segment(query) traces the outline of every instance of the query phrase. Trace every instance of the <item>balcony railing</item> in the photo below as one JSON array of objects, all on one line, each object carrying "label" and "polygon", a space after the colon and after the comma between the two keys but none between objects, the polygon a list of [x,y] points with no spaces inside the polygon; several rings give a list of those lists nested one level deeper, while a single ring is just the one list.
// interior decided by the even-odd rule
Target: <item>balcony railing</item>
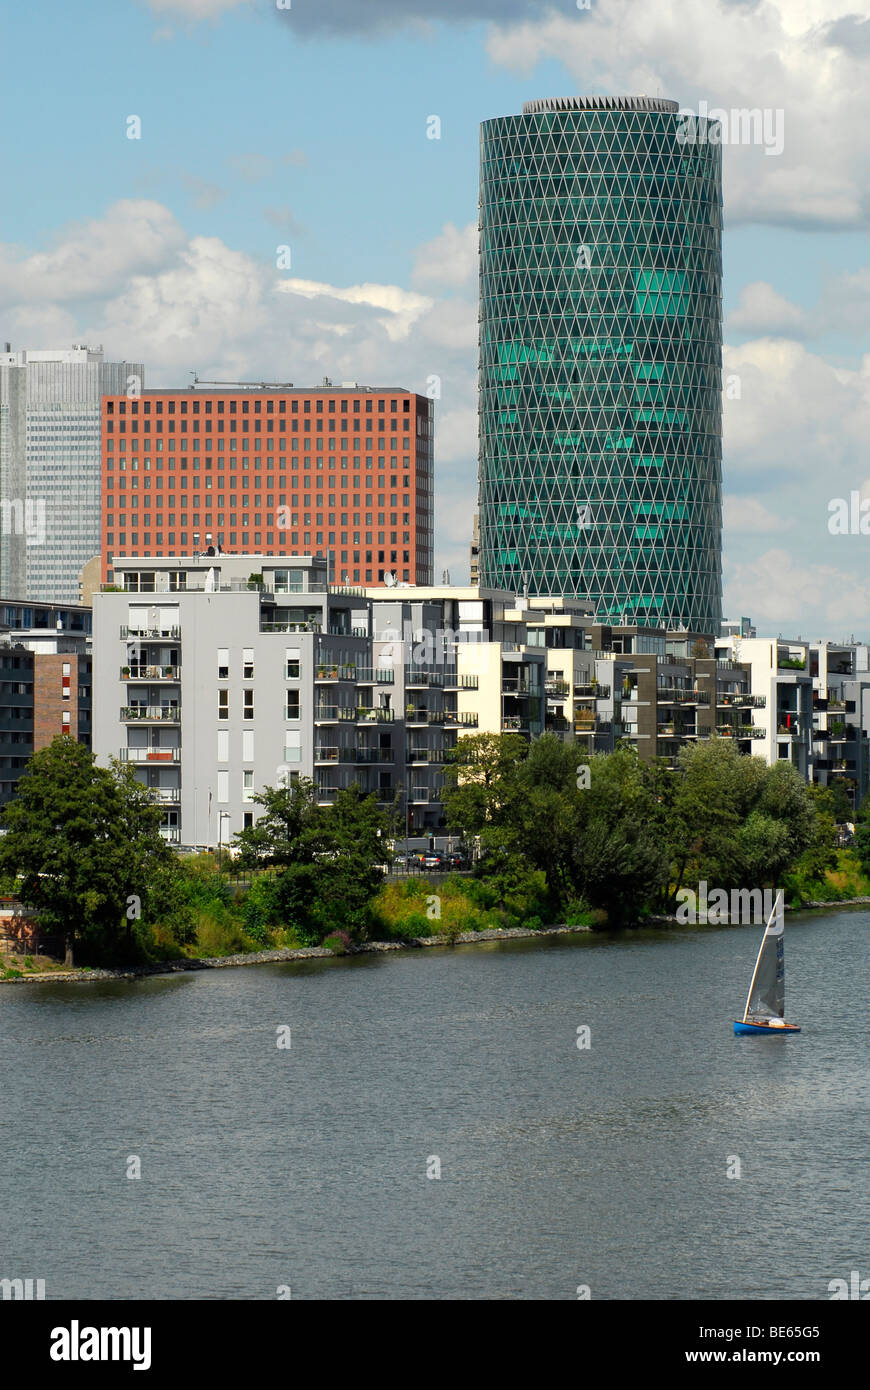
[{"label": "balcony railing", "polygon": [[356,749],[352,761],[357,765],[380,764],[391,764],[394,760],[394,754],[392,748],[375,749]]},{"label": "balcony railing", "polygon": [[435,672],[406,667],[405,676],[405,683],[407,687],[442,687],[444,682],[444,674],[440,672]]},{"label": "balcony railing", "polygon": [[354,749],[335,746],[315,746],[314,763],[354,763],[356,758]]},{"label": "balcony railing", "polygon": [[261,633],[274,634],[295,634],[320,633],[322,629],[320,623],[314,620],[292,621],[261,620],[259,629]]},{"label": "balcony railing", "polygon": [[161,762],[171,763],[180,761],[180,747],[172,748],[120,748],[120,762],[155,763]]},{"label": "balcony railing", "polygon": [[606,699],[610,697],[611,689],[610,685],[603,685],[589,682],[591,683],[582,683],[574,685],[574,698],[597,698]]},{"label": "balcony railing", "polygon": [[[323,705],[315,705],[313,718],[315,723],[322,722],[352,722],[355,718],[355,709],[350,706]],[[298,715],[288,716],[295,719]]]},{"label": "balcony railing", "polygon": [[315,667],[315,681],[356,681],[357,677],[355,666],[339,663],[318,663]]},{"label": "balcony railing", "polygon": [[570,688],[569,684],[562,680],[545,680],[545,693],[550,698],[563,698],[569,694]]},{"label": "balcony railing", "polygon": [[716,702],[720,708],[754,708],[758,709],[766,707],[766,695],[756,695],[746,692],[718,692]]},{"label": "balcony railing", "polygon": [[445,711],[443,715],[443,721],[446,726],[473,727],[478,727],[479,717],[476,712],[467,712]]},{"label": "balcony railing", "polygon": [[446,711],[438,709],[432,710],[421,707],[406,707],[405,722],[409,725],[419,724],[432,725],[439,725],[445,722]]},{"label": "balcony railing", "polygon": [[393,684],[396,677],[393,668],[374,668],[366,667],[356,669],[356,684]]},{"label": "balcony railing", "polygon": [[180,722],[180,707],[176,705],[167,707],[143,706],[134,706],[122,707],[120,711],[120,721],[125,722],[134,722],[138,721],[149,722]]},{"label": "balcony railing", "polygon": [[138,627],[134,628],[123,624],[120,628],[120,637],[125,640],[129,638],[163,638],[177,640],[181,637],[181,627]]},{"label": "balcony railing", "polygon": [[455,672],[445,673],[444,682],[445,689],[479,689],[479,677],[476,675],[457,675]]},{"label": "balcony railing", "polygon": [[422,749],[412,749],[406,749],[405,759],[406,763],[420,763],[441,765],[444,760],[444,754],[443,750]]},{"label": "balcony railing", "polygon": [[355,719],[357,723],[368,722],[389,723],[394,721],[394,711],[391,709],[368,707],[357,707],[355,714]]},{"label": "balcony railing", "polygon": [[176,666],[170,666],[134,664],[120,668],[121,679],[132,681],[159,681],[163,680],[176,682],[180,680],[180,668]]},{"label": "balcony railing", "polygon": [[657,687],[656,692],[658,704],[687,704],[710,705],[710,693],[673,687]]},{"label": "balcony railing", "polygon": [[179,804],[181,799],[181,788],[148,788],[151,797],[160,804]]}]

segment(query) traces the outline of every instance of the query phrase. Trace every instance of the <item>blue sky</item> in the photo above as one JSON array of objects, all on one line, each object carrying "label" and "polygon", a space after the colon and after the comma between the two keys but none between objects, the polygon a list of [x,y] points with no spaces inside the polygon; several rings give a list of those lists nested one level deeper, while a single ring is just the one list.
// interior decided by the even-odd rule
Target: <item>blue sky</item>
[{"label": "blue sky", "polygon": [[[424,388],[429,375],[440,376],[436,566],[464,576],[475,489],[476,330],[475,239],[479,121],[519,109],[531,97],[587,92],[659,92],[686,104],[782,108],[787,136],[782,157],[736,146],[725,150],[725,370],[741,377],[741,397],[725,408],[726,608],[755,614],[763,631],[870,636],[869,536],[835,537],[827,532],[828,502],[856,488],[870,498],[866,442],[870,421],[868,198],[870,148],[856,111],[866,89],[870,38],[866,7],[848,0],[594,0],[586,13],[568,0],[546,5],[524,0],[296,0],[288,11],[262,0],[91,0],[86,12],[63,6],[7,8],[2,21],[7,132],[0,156],[0,337],[20,346],[55,346],[77,339],[101,340],[111,355],[145,359],[150,385],[185,382],[189,372],[316,381],[322,376]],[[291,272],[276,270],[277,246],[291,246]],[[142,118],[142,140],[125,138],[129,115]],[[426,120],[441,117],[441,140],[426,139]]]}]

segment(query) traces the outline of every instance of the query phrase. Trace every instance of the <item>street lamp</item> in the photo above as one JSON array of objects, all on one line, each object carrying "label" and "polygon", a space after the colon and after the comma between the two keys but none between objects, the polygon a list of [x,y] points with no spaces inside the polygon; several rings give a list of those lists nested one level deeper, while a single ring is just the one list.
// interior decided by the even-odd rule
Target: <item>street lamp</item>
[{"label": "street lamp", "polygon": [[230,813],[221,809],[218,814],[218,863],[220,871],[222,863],[223,827],[225,819],[230,819]]}]

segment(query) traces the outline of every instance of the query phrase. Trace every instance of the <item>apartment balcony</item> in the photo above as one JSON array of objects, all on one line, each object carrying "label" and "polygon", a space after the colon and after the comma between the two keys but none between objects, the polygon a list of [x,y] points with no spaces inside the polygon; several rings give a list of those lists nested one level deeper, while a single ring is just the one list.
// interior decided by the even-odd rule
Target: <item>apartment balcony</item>
[{"label": "apartment balcony", "polygon": [[755,695],[745,692],[733,692],[723,693],[719,692],[716,701],[718,707],[722,708],[751,709],[760,709],[766,707],[766,695]]},{"label": "apartment balcony", "polygon": [[611,687],[607,685],[602,685],[595,682],[574,684],[574,698],[581,699],[597,698],[608,699],[611,693]]},{"label": "apartment balcony", "polygon": [[181,837],[180,829],[176,827],[168,827],[160,826],[159,833],[162,839],[168,843],[180,843]]},{"label": "apartment balcony", "polygon": [[658,704],[663,705],[675,704],[686,705],[699,705],[706,706],[710,704],[710,693],[671,687],[657,687],[656,694]]},{"label": "apartment balcony", "polygon": [[393,668],[357,668],[355,679],[357,684],[394,684],[395,674]]},{"label": "apartment balcony", "polygon": [[176,641],[181,639],[181,627],[166,627],[132,628],[124,624],[120,628],[120,636],[122,640],[146,638],[144,639],[164,639]]},{"label": "apartment balcony", "polygon": [[445,721],[446,714],[445,710],[432,710],[425,708],[408,706],[405,713],[405,721],[407,726],[417,726],[442,725]]},{"label": "apartment balcony", "polygon": [[502,721],[502,729],[506,732],[530,732],[530,718],[527,716],[513,716],[503,716]]},{"label": "apartment balcony", "polygon": [[314,764],[342,763],[356,763],[355,749],[328,745],[315,746],[314,755]]},{"label": "apartment balcony", "polygon": [[405,669],[405,682],[406,688],[419,688],[442,687],[444,683],[444,676],[442,672],[434,672],[410,668]]},{"label": "apartment balcony", "polygon": [[443,716],[443,722],[446,727],[459,727],[474,728],[478,727],[479,721],[479,715],[475,712],[444,711]]},{"label": "apartment balcony", "polygon": [[502,677],[502,693],[506,695],[528,696],[533,694],[540,695],[540,689],[531,685],[529,681],[521,678]]},{"label": "apartment balcony", "polygon": [[697,738],[697,731],[695,727],[691,725],[682,725],[670,723],[657,724],[657,736],[664,738]]},{"label": "apartment balcony", "polygon": [[180,804],[181,798],[181,788],[147,788],[151,796],[158,804],[169,805],[176,805]]},{"label": "apartment balcony", "polygon": [[365,707],[361,706],[356,708],[354,715],[355,723],[390,723],[394,721],[394,710],[378,707]]},{"label": "apartment balcony", "polygon": [[568,719],[562,716],[556,716],[548,714],[545,722],[546,732],[552,732],[561,733],[570,731],[571,725]]},{"label": "apartment balcony", "polygon": [[180,762],[180,747],[166,748],[125,748],[119,750],[120,762],[145,763],[155,764],[159,763],[172,764]]},{"label": "apartment balcony", "polygon": [[313,719],[315,724],[347,722],[354,722],[357,713],[352,706],[325,705],[315,706]]},{"label": "apartment balcony", "polygon": [[260,620],[259,633],[270,634],[300,635],[311,633],[320,633],[322,629],[320,623],[312,620],[294,621]]},{"label": "apartment balcony", "polygon": [[749,724],[722,724],[716,726],[716,734],[722,737],[732,737],[738,740],[766,738],[766,729]]},{"label": "apartment balcony", "polygon": [[170,666],[134,664],[120,668],[121,680],[132,681],[157,682],[172,682],[177,683],[181,677],[180,668],[176,666]]},{"label": "apartment balcony", "polygon": [[440,800],[438,793],[433,789],[426,787],[417,787],[410,790],[408,796],[409,803],[426,804]]},{"label": "apartment balcony", "polygon": [[549,699],[563,699],[570,693],[570,687],[568,683],[562,680],[549,679],[545,681],[545,693]]},{"label": "apartment balcony", "polygon": [[405,758],[406,764],[416,764],[439,765],[443,764],[444,760],[444,751],[424,748],[415,749],[411,748],[406,750]]},{"label": "apartment balcony", "polygon": [[355,669],[352,665],[331,663],[319,663],[315,664],[314,678],[315,682],[327,682],[346,681],[355,682],[357,678]]},{"label": "apartment balcony", "polygon": [[355,751],[352,760],[357,765],[382,764],[392,764],[394,760],[394,750],[390,748],[367,749],[361,748]]},{"label": "apartment balcony", "polygon": [[777,737],[787,737],[793,740],[797,739],[801,737],[800,727],[795,724],[788,725],[784,724],[777,724]]},{"label": "apartment balcony", "polygon": [[475,690],[479,688],[479,677],[476,675],[458,675],[454,672],[447,672],[444,678],[444,688],[450,690]]},{"label": "apartment balcony", "polygon": [[180,706],[174,705],[172,706],[134,706],[122,707],[120,711],[120,721],[125,722],[159,722],[180,723]]}]

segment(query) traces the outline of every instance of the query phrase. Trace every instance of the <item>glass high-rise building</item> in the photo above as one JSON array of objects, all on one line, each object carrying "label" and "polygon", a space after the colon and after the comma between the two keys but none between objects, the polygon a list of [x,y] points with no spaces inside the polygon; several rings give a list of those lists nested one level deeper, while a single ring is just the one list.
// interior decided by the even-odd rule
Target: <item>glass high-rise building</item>
[{"label": "glass high-rise building", "polygon": [[79,576],[85,564],[100,553],[100,443],[101,401],[104,393],[141,392],[145,380],[143,363],[105,361],[102,349],[81,344],[65,349],[13,351],[8,343],[0,356],[0,593],[9,598],[27,598],[45,603],[77,604],[79,597]]},{"label": "glass high-rise building", "polygon": [[721,618],[721,147],[711,121],[680,117],[677,103],[653,97],[545,99],[524,104],[522,115],[489,120],[481,128],[480,291],[480,578],[482,584],[539,594],[571,594],[595,602],[600,620],[651,622],[715,633]]}]

